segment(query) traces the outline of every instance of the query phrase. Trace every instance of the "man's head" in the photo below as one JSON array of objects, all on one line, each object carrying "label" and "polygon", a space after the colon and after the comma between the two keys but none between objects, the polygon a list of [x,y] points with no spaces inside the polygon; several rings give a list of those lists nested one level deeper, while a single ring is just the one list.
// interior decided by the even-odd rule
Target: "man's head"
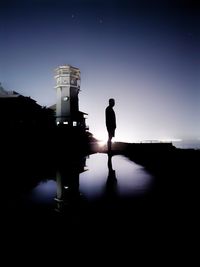
[{"label": "man's head", "polygon": [[114,107],[115,103],[115,101],[112,97],[110,100],[109,98],[109,106]]}]

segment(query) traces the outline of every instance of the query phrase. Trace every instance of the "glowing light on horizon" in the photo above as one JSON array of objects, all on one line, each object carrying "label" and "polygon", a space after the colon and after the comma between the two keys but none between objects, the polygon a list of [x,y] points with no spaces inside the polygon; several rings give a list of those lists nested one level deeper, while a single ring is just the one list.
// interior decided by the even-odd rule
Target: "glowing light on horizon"
[{"label": "glowing light on horizon", "polygon": [[103,140],[99,140],[98,142],[98,146],[103,147],[107,144],[107,141]]},{"label": "glowing light on horizon", "polygon": [[163,142],[181,142],[182,140],[183,139],[169,138],[165,138],[161,139],[158,139],[158,141]]},{"label": "glowing light on horizon", "polygon": [[[180,142],[184,141],[180,138],[161,137],[155,137],[151,138],[152,136],[148,139],[147,139],[142,136],[134,135],[136,136],[129,135],[131,134],[127,132],[129,131],[122,132],[116,131],[116,135],[112,140],[112,142],[116,142],[133,143],[140,143],[153,142],[151,143],[158,142],[169,142],[167,143],[176,142]],[[100,147],[104,146],[107,142],[108,139],[106,130],[93,135],[98,141]],[[200,140],[200,138],[197,139]]]},{"label": "glowing light on horizon", "polygon": [[[116,135],[117,136],[113,137],[112,142],[124,142],[131,143],[139,141],[133,138],[133,139],[128,138],[128,136],[121,134],[117,132],[116,131]],[[100,133],[94,134],[94,137],[98,140],[99,144],[103,146],[104,145],[107,143],[108,139],[107,133],[105,132]]]}]

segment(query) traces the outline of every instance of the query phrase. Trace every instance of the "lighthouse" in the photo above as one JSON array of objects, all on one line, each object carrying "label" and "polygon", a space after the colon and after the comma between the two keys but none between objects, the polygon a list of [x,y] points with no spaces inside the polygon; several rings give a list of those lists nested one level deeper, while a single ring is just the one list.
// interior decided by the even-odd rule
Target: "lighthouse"
[{"label": "lighthouse", "polygon": [[69,65],[63,65],[55,69],[55,72],[56,86],[55,86],[57,98],[56,107],[56,121],[57,125],[59,124],[63,124],[68,125],[74,127],[79,125],[80,124],[80,120],[79,101],[78,96],[80,89],[80,70],[77,68],[73,67]]}]

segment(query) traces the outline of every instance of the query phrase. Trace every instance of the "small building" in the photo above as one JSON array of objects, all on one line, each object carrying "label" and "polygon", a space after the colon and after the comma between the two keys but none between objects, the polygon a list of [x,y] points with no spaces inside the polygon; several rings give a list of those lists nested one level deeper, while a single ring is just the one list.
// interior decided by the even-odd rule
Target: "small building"
[{"label": "small building", "polygon": [[15,128],[24,127],[28,128],[37,127],[46,127],[54,124],[54,118],[52,110],[45,107],[40,106],[36,101],[29,97],[24,96],[15,91],[7,91],[0,85],[0,119],[1,127],[5,129],[8,128]]}]

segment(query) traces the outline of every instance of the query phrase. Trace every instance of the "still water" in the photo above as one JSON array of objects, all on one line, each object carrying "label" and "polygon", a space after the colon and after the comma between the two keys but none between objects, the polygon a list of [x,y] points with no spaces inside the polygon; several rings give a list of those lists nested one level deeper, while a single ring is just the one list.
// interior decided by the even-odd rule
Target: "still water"
[{"label": "still water", "polygon": [[86,163],[88,168],[88,171],[81,174],[80,177],[80,192],[88,198],[90,199],[99,197],[103,196],[107,189],[112,189],[111,186],[115,189],[117,194],[121,196],[137,194],[141,194],[148,190],[152,178],[151,175],[146,172],[143,167],[134,163],[122,156],[117,155],[111,158],[104,154],[96,154],[90,156]]},{"label": "still water", "polygon": [[147,172],[142,166],[135,163],[123,156],[117,155],[110,157],[106,154],[98,153],[90,155],[86,158],[79,159],[79,161],[73,161],[61,170],[57,171],[55,179],[53,178],[39,183],[31,192],[28,197],[32,203],[43,205],[53,205],[56,201],[60,203],[65,200],[69,200],[69,195],[72,199],[76,199],[76,196],[80,196],[90,202],[90,201],[103,199],[105,196],[121,198],[141,195],[145,194],[150,190],[153,179],[152,175]]}]

